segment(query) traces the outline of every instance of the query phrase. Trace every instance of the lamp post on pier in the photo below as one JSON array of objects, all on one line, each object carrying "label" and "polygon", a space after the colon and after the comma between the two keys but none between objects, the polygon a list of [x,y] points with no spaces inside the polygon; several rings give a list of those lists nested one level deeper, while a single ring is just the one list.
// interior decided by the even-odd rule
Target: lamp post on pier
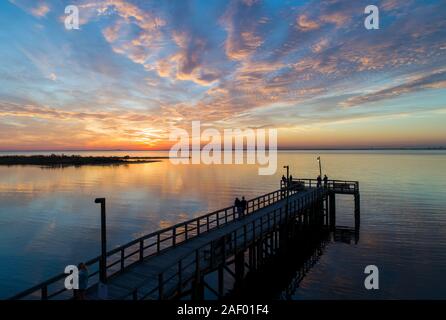
[{"label": "lamp post on pier", "polygon": [[290,182],[289,169],[289,165],[285,165],[287,166],[282,167],[286,169],[286,178],[287,176],[286,183],[286,215],[288,218],[288,210],[289,204],[288,206],[289,196],[289,190]]},{"label": "lamp post on pier", "polygon": [[289,165],[285,165],[287,166],[282,167],[286,169],[286,173],[287,181],[289,180]]},{"label": "lamp post on pier", "polygon": [[319,169],[320,177],[322,178],[321,162],[320,156],[318,156],[317,159],[319,165]]},{"label": "lamp post on pier", "polygon": [[106,234],[106,215],[105,198],[96,198],[94,202],[101,205],[101,251],[100,266],[100,270],[99,274],[101,282],[106,283],[107,279],[106,270],[106,258],[107,248],[106,241],[107,243]]},{"label": "lamp post on pier", "polygon": [[102,299],[106,299],[108,294],[106,285],[107,281],[107,249],[106,226],[106,198],[96,198],[94,203],[100,204],[101,208],[101,254],[99,264],[99,277],[100,281],[98,287],[98,297]]}]

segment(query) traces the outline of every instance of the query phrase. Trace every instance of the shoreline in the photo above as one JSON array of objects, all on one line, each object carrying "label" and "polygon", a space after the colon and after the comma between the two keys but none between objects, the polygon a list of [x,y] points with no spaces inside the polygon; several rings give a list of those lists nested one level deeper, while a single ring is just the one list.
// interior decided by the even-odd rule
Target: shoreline
[{"label": "shoreline", "polygon": [[112,165],[137,164],[157,162],[164,159],[168,159],[168,157],[135,157],[125,156],[121,157],[115,156],[84,156],[74,155],[70,156],[64,155],[57,155],[54,154],[50,155],[32,155],[26,156],[16,155],[0,156],[0,166],[38,166],[54,168],[55,167],[60,167],[94,165],[101,165],[105,166]]}]

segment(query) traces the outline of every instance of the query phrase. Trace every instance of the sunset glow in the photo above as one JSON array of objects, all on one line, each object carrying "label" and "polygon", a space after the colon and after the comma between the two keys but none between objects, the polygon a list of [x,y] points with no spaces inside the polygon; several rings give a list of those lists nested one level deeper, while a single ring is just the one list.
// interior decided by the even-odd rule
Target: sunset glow
[{"label": "sunset glow", "polygon": [[[369,1],[277,1],[273,0],[207,1],[155,1],[109,0],[47,1],[8,0],[0,3],[0,150],[21,150],[128,149],[143,150],[168,149],[172,143],[167,139],[173,127],[189,128],[193,120],[217,128],[277,128],[279,148],[446,147],[446,8],[443,1],[376,0],[380,12],[380,30],[364,29],[364,10]],[[80,30],[67,30],[64,25],[65,7],[71,3],[79,7]]]}]

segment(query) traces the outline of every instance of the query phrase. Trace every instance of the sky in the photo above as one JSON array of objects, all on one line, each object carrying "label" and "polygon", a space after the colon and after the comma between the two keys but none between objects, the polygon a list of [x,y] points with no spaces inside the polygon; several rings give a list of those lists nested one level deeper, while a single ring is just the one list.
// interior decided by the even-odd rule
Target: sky
[{"label": "sky", "polygon": [[[203,127],[238,129],[257,128],[278,129],[278,148],[446,147],[446,1],[374,0],[283,1],[277,0],[176,0],[139,1],[135,0],[0,0],[0,150],[91,150],[114,149],[153,150],[170,148],[169,133],[175,128],[190,128],[192,121],[201,121]],[[371,3],[379,8],[380,29],[366,30],[364,8]],[[79,10],[80,29],[65,29],[65,8],[75,4]]]}]

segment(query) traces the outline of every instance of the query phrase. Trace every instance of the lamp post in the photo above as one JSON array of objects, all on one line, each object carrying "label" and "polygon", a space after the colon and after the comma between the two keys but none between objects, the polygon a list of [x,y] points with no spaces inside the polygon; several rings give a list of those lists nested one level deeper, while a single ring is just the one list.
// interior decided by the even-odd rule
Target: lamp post
[{"label": "lamp post", "polygon": [[106,235],[106,215],[105,198],[96,198],[94,203],[97,203],[101,205],[101,247],[100,270],[99,274],[100,278],[100,281],[105,284],[107,281],[106,267],[107,255],[107,247],[106,242],[107,244]]},{"label": "lamp post", "polygon": [[287,165],[282,168],[285,168],[287,173],[286,188],[286,209],[285,207],[286,212],[286,216],[288,219],[288,210],[289,204],[288,206],[289,198],[289,188],[290,184],[289,177],[289,165]]},{"label": "lamp post", "polygon": [[286,168],[286,173],[287,171],[286,177],[287,175],[287,182],[289,178],[289,165],[287,165],[282,168]]},{"label": "lamp post", "polygon": [[322,178],[321,162],[320,156],[318,156],[317,159],[319,166],[320,177]]}]

